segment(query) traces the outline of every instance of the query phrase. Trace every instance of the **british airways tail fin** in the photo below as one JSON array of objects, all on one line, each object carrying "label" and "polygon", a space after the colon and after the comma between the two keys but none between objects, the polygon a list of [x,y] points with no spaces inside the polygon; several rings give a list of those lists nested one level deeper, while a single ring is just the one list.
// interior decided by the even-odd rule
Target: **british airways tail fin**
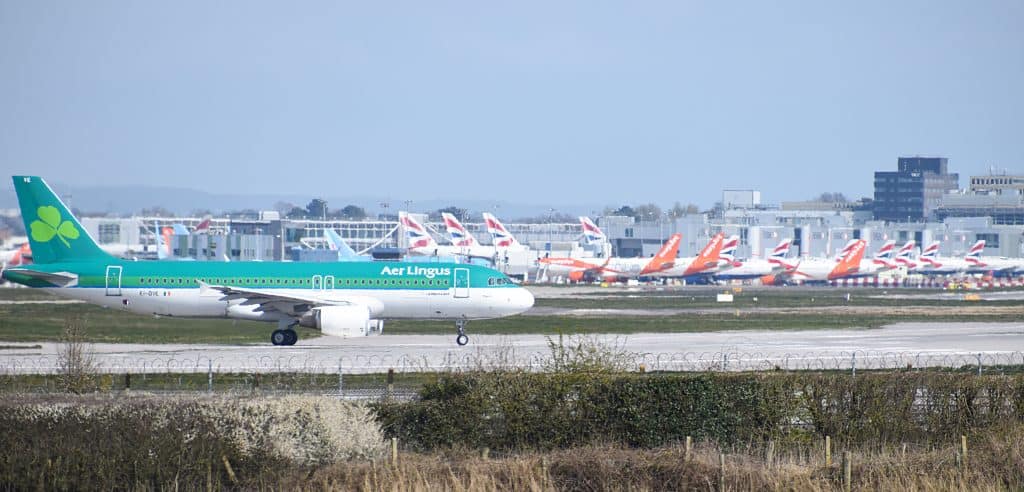
[{"label": "british airways tail fin", "polygon": [[579,219],[582,227],[584,240],[586,244],[604,243],[608,241],[607,237],[599,227],[588,217],[580,216]]},{"label": "british airways tail fin", "polygon": [[519,245],[519,243],[498,219],[493,215],[486,212],[483,214],[488,231],[491,235],[494,246],[506,248]]},{"label": "british airways tail fin", "polygon": [[404,229],[409,249],[432,248],[437,248],[437,243],[423,225],[406,212],[403,211],[399,213],[400,226]]},{"label": "british airways tail fin", "polygon": [[443,211],[442,215],[447,231],[453,244],[457,246],[470,247],[480,245],[476,239],[453,214]]}]

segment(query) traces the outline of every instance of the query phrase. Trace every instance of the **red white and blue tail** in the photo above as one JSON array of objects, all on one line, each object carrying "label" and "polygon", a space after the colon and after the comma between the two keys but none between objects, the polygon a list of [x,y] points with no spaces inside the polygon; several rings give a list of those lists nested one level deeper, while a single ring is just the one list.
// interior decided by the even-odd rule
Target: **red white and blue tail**
[{"label": "red white and blue tail", "polygon": [[792,242],[792,239],[784,239],[775,247],[767,259],[768,262],[774,266],[789,268],[793,266],[786,261],[789,253]]},{"label": "red white and blue tail", "polygon": [[399,221],[407,240],[409,249],[428,248],[434,248],[438,245],[425,227],[406,212],[399,212]]},{"label": "red white and blue tail", "polygon": [[908,240],[897,252],[895,259],[896,264],[905,266],[908,268],[912,268],[917,265],[913,262],[912,257],[916,247],[916,240]]},{"label": "red white and blue tail", "polygon": [[722,248],[719,254],[719,258],[724,261],[733,266],[739,266],[736,262],[735,254],[739,244],[739,235],[732,235],[723,242]]},{"label": "red white and blue tail", "polygon": [[582,227],[584,240],[586,244],[604,243],[608,241],[607,237],[603,232],[589,217],[581,216],[579,219]]},{"label": "red white and blue tail", "polygon": [[479,244],[475,237],[463,226],[453,214],[443,211],[442,215],[447,231],[454,245],[464,247],[473,247]]},{"label": "red white and blue tail", "polygon": [[933,241],[925,248],[918,257],[918,262],[935,267],[941,266],[938,262],[938,254],[940,247],[940,241]]},{"label": "red white and blue tail", "polygon": [[486,226],[492,237],[492,242],[494,246],[504,248],[512,247],[520,244],[498,219],[494,215],[485,212],[483,215],[485,220]]},{"label": "red white and blue tail", "polygon": [[985,266],[982,262],[982,255],[986,242],[985,240],[978,240],[970,249],[965,257],[965,261],[972,264],[980,266]]},{"label": "red white and blue tail", "polygon": [[895,249],[896,241],[894,240],[887,240],[876,252],[871,261],[875,264],[887,268],[892,269],[898,266],[893,260],[896,248]]}]

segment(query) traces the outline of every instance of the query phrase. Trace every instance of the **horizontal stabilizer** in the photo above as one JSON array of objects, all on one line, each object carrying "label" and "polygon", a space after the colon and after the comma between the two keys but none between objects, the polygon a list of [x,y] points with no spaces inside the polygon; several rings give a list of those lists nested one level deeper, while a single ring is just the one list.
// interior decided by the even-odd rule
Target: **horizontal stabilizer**
[{"label": "horizontal stabilizer", "polygon": [[24,276],[29,278],[43,281],[57,287],[73,287],[77,285],[79,280],[78,275],[67,272],[45,272],[20,268],[13,270],[9,270],[5,273],[9,276],[13,276],[17,275]]}]

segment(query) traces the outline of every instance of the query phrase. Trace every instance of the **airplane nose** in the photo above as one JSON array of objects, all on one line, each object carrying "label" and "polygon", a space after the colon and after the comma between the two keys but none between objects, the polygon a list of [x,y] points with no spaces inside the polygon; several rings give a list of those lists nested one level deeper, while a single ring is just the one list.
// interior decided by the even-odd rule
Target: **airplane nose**
[{"label": "airplane nose", "polygon": [[530,309],[534,303],[534,295],[526,288],[519,287],[514,290],[515,291],[510,293],[510,306],[516,314],[524,312]]}]

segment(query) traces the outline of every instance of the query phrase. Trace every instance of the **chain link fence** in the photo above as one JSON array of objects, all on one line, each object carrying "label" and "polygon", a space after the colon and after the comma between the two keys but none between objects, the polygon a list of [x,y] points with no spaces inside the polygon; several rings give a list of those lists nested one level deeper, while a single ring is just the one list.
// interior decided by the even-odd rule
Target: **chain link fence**
[{"label": "chain link fence", "polygon": [[[105,356],[96,360],[91,368],[97,389],[169,392],[292,392],[329,394],[351,399],[412,398],[423,382],[439,373],[462,371],[516,369],[539,371],[551,367],[551,355],[536,353],[521,356],[510,350],[494,354],[468,354],[451,351],[438,358],[403,356],[357,356],[328,360],[294,355],[256,357],[241,362],[227,357],[191,358],[149,356]],[[939,353],[917,352],[874,352],[868,351],[777,353],[723,351],[629,354],[626,367],[632,371],[697,372],[791,371],[843,371],[854,375],[859,371],[886,370],[947,370],[975,374],[1003,374],[1024,372],[1024,352]],[[10,358],[0,363],[0,392],[35,392],[60,391],[60,359],[56,354]]]}]

